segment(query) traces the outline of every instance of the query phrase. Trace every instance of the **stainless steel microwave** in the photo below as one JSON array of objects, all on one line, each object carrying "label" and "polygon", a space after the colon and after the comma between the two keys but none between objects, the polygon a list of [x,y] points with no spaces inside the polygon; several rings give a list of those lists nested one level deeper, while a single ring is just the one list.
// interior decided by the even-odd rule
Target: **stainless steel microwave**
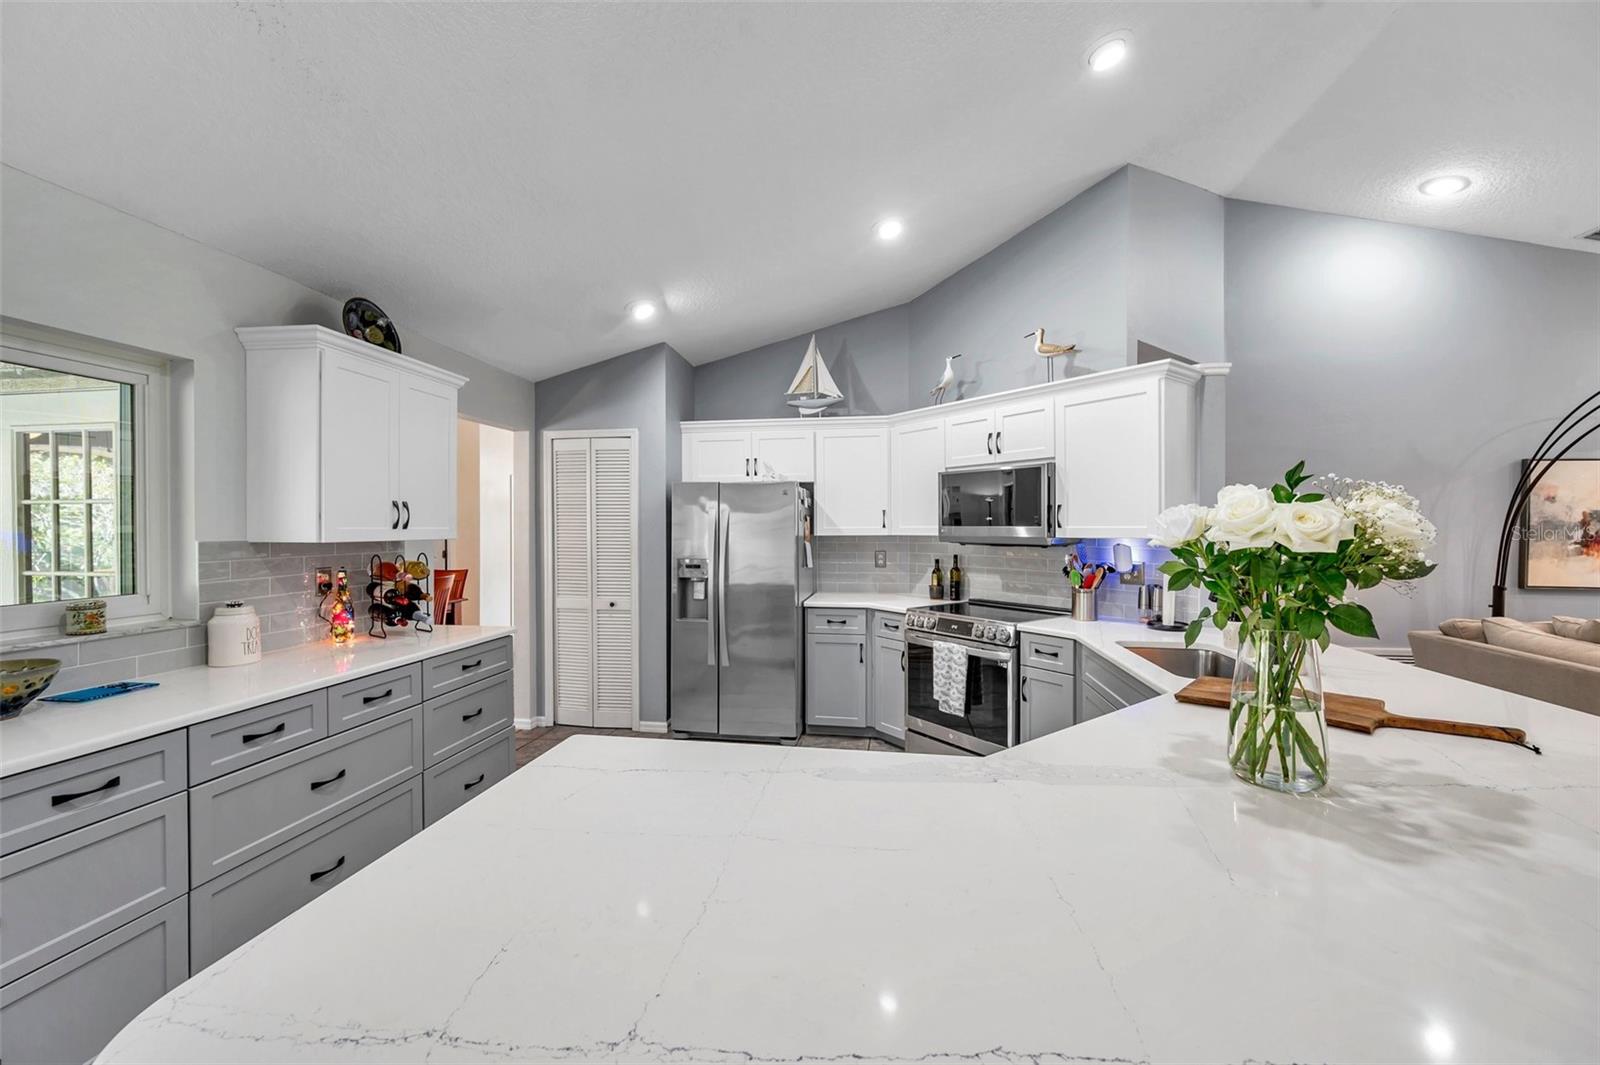
[{"label": "stainless steel microwave", "polygon": [[1047,546],[1055,532],[1054,462],[1037,463],[944,470],[939,476],[939,520],[941,541],[960,544],[1025,545]]}]

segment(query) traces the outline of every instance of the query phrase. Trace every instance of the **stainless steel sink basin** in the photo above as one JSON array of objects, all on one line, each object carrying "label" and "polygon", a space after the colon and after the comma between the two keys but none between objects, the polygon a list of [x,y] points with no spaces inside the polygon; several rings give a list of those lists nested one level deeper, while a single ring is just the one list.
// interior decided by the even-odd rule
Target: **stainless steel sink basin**
[{"label": "stainless steel sink basin", "polygon": [[1235,658],[1219,651],[1203,648],[1192,648],[1166,644],[1142,644],[1125,642],[1120,645],[1163,670],[1179,677],[1196,678],[1209,676],[1228,678],[1233,676]]}]

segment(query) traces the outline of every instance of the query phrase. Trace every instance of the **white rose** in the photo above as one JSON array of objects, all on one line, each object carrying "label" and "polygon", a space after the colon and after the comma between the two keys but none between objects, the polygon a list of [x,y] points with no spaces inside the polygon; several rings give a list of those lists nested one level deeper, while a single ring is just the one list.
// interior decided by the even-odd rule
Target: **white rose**
[{"label": "white rose", "polygon": [[1219,491],[1217,503],[1210,513],[1211,524],[1206,533],[1207,538],[1232,550],[1273,546],[1275,539],[1275,504],[1270,491],[1251,485],[1230,485]]},{"label": "white rose", "polygon": [[1329,501],[1278,504],[1275,508],[1276,541],[1291,551],[1303,553],[1330,553],[1336,551],[1340,542],[1354,536],[1354,521],[1338,506]]},{"label": "white rose", "polygon": [[1436,538],[1436,529],[1419,511],[1395,501],[1386,501],[1375,509],[1376,528],[1372,530],[1385,542],[1413,550],[1420,550],[1434,543]]},{"label": "white rose", "polygon": [[1155,535],[1150,542],[1157,546],[1172,547],[1197,539],[1205,532],[1208,524],[1209,508],[1198,504],[1182,504],[1165,509],[1155,519]]}]

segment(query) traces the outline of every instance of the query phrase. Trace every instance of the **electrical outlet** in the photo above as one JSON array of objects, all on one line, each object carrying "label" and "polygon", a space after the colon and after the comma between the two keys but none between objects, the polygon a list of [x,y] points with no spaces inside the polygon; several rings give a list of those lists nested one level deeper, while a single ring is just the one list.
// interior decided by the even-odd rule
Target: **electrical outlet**
[{"label": "electrical outlet", "polygon": [[314,572],[316,589],[324,594],[333,587],[333,567],[317,567]]},{"label": "electrical outlet", "polygon": [[874,564],[875,568],[887,568],[887,551],[882,549],[874,551]]},{"label": "electrical outlet", "polygon": [[1119,574],[1120,582],[1126,584],[1143,585],[1145,577],[1144,563],[1134,563],[1129,570]]}]

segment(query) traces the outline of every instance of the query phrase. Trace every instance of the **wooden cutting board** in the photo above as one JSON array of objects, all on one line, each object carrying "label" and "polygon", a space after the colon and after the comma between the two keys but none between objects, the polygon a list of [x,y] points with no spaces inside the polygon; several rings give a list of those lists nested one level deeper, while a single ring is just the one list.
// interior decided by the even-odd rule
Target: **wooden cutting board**
[{"label": "wooden cutting board", "polygon": [[[1540,749],[1527,741],[1525,732],[1519,728],[1405,716],[1389,713],[1382,699],[1325,692],[1325,717],[1330,726],[1372,734],[1380,727],[1388,727],[1480,738],[1515,744],[1539,753]],[[1225,708],[1230,705],[1231,681],[1225,678],[1203,677],[1193,681],[1174,695],[1179,702]]]}]

